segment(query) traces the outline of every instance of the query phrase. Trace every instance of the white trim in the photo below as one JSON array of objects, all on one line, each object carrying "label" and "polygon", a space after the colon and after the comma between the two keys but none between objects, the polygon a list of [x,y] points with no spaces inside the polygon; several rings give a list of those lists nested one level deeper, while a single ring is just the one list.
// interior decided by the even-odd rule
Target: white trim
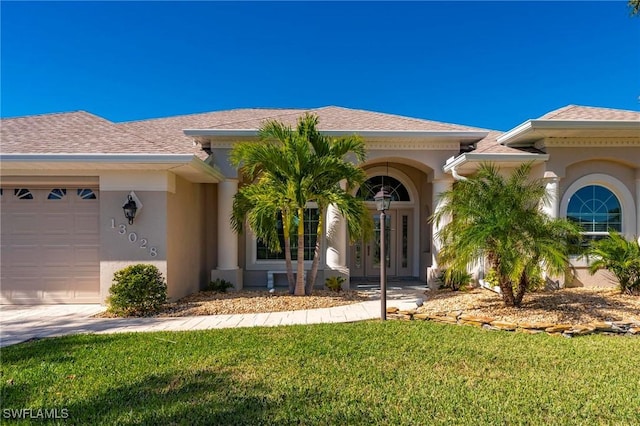
[{"label": "white trim", "polygon": [[509,146],[519,142],[527,143],[534,139],[542,139],[548,135],[537,132],[548,130],[588,130],[611,131],[624,131],[628,130],[635,131],[640,130],[640,121],[636,120],[528,120],[498,137],[497,141],[501,144]]},{"label": "white trim", "polygon": [[573,182],[563,193],[560,208],[560,217],[565,218],[567,217],[568,204],[571,197],[577,191],[583,187],[591,185],[598,185],[606,188],[613,192],[621,203],[622,225],[622,234],[627,238],[632,238],[636,233],[636,209],[633,197],[630,191],[621,181],[614,177],[606,174],[595,173],[584,176]]},{"label": "white trim", "polygon": [[524,163],[530,161],[537,163],[548,161],[550,154],[522,153],[521,154],[515,153],[511,154],[507,153],[475,153],[471,152],[450,158],[443,167],[443,171],[446,173],[450,173],[453,169],[470,162],[491,162],[495,163],[514,162]]}]

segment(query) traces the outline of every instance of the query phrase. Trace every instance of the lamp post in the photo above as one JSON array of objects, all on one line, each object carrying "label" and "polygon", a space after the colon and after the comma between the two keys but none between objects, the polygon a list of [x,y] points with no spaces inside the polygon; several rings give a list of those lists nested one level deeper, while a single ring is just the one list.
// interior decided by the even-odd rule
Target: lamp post
[{"label": "lamp post", "polygon": [[391,197],[384,187],[382,188],[374,197],[377,210],[381,212],[380,215],[380,253],[381,257],[380,272],[381,304],[381,320],[386,320],[386,255],[385,251],[386,217],[386,210],[390,209]]}]

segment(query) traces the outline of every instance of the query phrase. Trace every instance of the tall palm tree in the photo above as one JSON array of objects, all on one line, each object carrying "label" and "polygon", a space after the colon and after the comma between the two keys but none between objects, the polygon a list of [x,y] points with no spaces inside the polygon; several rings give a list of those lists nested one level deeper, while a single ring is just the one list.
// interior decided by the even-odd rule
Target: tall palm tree
[{"label": "tall palm tree", "polygon": [[[296,130],[275,120],[267,121],[259,130],[259,143],[249,142],[239,144],[232,150],[230,158],[233,165],[242,167],[243,172],[251,183],[241,188],[234,198],[234,211],[232,222],[234,229],[241,231],[245,220],[254,233],[270,248],[277,251],[281,249],[275,225],[277,215],[282,217],[284,233],[285,257],[290,288],[297,295],[309,294],[317,273],[324,214],[329,204],[334,204],[347,219],[348,227],[354,238],[366,230],[369,218],[363,203],[356,200],[338,184],[345,180],[347,187],[364,181],[364,173],[347,159],[348,154],[354,154],[357,160],[364,158],[364,146],[361,140],[355,136],[333,140],[323,136],[317,131],[318,116],[307,114],[299,119]],[[304,281],[304,214],[309,202],[317,202],[319,209],[319,221],[317,231],[316,248],[307,286]],[[290,248],[290,226],[295,226],[297,238],[297,277],[293,285],[293,272]]]},{"label": "tall palm tree", "polygon": [[579,232],[577,226],[563,219],[550,219],[540,210],[540,204],[548,202],[544,179],[530,179],[531,164],[522,164],[506,179],[493,164],[482,164],[475,176],[455,183],[452,189],[441,194],[444,206],[432,216],[432,220],[439,224],[447,218],[451,219],[436,236],[442,241],[443,247],[439,255],[439,264],[462,271],[471,264],[486,260],[497,273],[504,303],[508,306],[520,306],[529,282],[538,271],[544,270],[552,274],[564,273],[568,260],[570,238],[578,238]]},{"label": "tall palm tree", "polygon": [[312,266],[308,276],[305,290],[306,294],[310,294],[316,279],[322,245],[322,235],[324,227],[324,219],[329,205],[333,205],[339,212],[346,222],[349,235],[352,241],[368,236],[373,230],[373,224],[365,204],[350,194],[351,189],[363,183],[366,179],[366,173],[357,165],[366,159],[365,145],[361,138],[355,135],[338,138],[332,138],[322,134],[318,129],[319,118],[315,115],[307,113],[299,120],[297,130],[299,135],[310,143],[314,152],[313,165],[310,169],[313,184],[308,198],[317,203],[319,217]]}]

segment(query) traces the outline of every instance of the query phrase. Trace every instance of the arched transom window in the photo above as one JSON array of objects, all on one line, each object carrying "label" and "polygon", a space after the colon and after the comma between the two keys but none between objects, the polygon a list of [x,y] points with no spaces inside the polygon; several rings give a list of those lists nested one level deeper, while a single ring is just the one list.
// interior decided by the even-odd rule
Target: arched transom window
[{"label": "arched transom window", "polygon": [[391,196],[393,201],[411,201],[409,194],[405,186],[401,182],[394,178],[389,176],[374,176],[367,180],[358,190],[357,197],[365,200],[366,201],[374,201],[374,196],[382,189],[383,185],[387,191]]},{"label": "arched transom window", "polygon": [[610,231],[622,232],[622,211],[620,201],[612,191],[600,185],[589,185],[581,188],[574,193],[569,200],[567,211],[567,218],[581,226],[583,230],[584,235],[591,239],[596,239],[607,234]]}]

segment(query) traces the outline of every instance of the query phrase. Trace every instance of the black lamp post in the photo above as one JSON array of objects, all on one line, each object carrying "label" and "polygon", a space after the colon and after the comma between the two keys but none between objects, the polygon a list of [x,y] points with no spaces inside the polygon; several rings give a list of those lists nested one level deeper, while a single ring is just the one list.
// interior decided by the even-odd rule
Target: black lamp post
[{"label": "black lamp post", "polygon": [[386,261],[385,244],[386,222],[386,210],[390,209],[391,197],[386,191],[384,187],[374,196],[377,210],[381,212],[380,217],[380,247],[381,261],[380,276],[381,298],[381,320],[386,320]]},{"label": "black lamp post", "polygon": [[122,206],[124,213],[124,214],[130,225],[133,224],[134,219],[136,215],[137,210],[137,206],[131,195],[128,195],[128,199],[126,203]]}]

